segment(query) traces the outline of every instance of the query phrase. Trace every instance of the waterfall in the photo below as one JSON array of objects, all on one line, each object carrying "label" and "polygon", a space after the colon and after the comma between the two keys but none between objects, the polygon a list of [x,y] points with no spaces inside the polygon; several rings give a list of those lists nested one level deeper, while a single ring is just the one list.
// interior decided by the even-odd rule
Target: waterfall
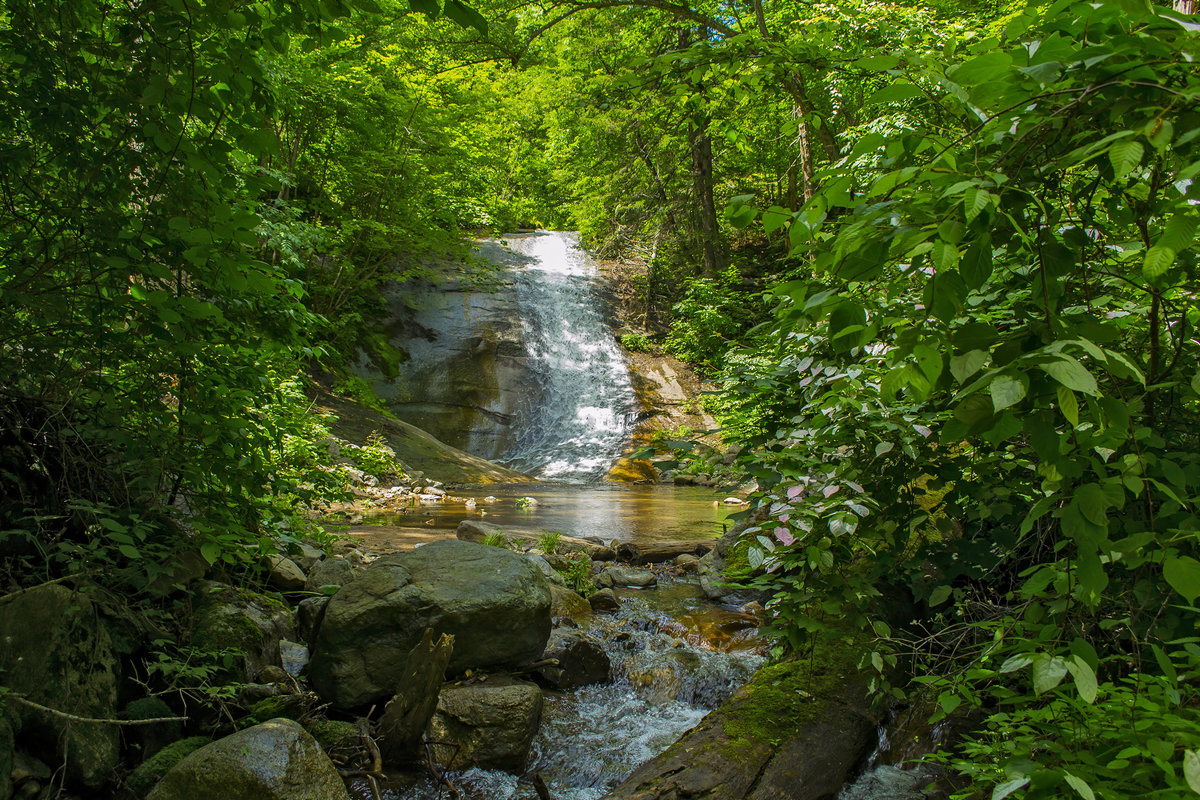
[{"label": "waterfall", "polygon": [[627,445],[638,407],[627,365],[601,309],[603,305],[594,285],[597,264],[578,244],[576,233],[539,231],[502,237],[511,251],[524,257],[510,271],[528,355],[526,367],[536,390],[527,394],[524,408],[518,410],[510,447],[497,459],[515,469],[545,479],[583,483],[601,477]]}]

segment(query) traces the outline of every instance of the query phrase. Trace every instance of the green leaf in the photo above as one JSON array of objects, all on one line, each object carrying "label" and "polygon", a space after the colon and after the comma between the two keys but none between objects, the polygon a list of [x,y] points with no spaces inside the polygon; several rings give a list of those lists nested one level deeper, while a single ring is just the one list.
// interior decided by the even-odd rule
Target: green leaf
[{"label": "green leaf", "polygon": [[1140,163],[1144,153],[1144,147],[1140,142],[1129,140],[1123,140],[1115,143],[1109,148],[1108,155],[1114,170],[1115,177],[1119,179],[1124,177]]},{"label": "green leaf", "polygon": [[131,559],[139,560],[141,559],[141,555],[137,548],[129,544],[120,544],[118,549],[122,554]]},{"label": "green leaf", "polygon": [[940,240],[938,240],[934,245],[931,256],[934,265],[939,272],[945,272],[957,268],[960,258],[960,254],[958,249],[954,244]]},{"label": "green leaf", "polygon": [[1059,410],[1070,424],[1074,427],[1079,426],[1079,409],[1077,399],[1072,391],[1065,386],[1060,385],[1057,389],[1057,395]]},{"label": "green leaf", "polygon": [[1187,600],[1189,604],[1193,604],[1200,595],[1200,561],[1187,556],[1175,556],[1164,559],[1163,570],[1164,578],[1170,586]]},{"label": "green leaf", "polygon": [[1084,702],[1090,705],[1094,703],[1097,695],[1097,680],[1094,672],[1088,663],[1076,655],[1067,662],[1067,667],[1073,678],[1076,688]]},{"label": "green leaf", "polygon": [[968,60],[949,73],[955,82],[964,85],[975,85],[995,80],[1005,75],[1011,66],[1012,62],[1011,56],[1002,52],[988,52]]},{"label": "green leaf", "polygon": [[210,565],[215,564],[220,560],[222,549],[218,543],[210,541],[202,544],[200,549],[201,554]]},{"label": "green leaf", "polygon": [[1174,262],[1177,254],[1173,249],[1162,245],[1155,245],[1148,250],[1145,255],[1142,269],[1143,275],[1149,282],[1155,282],[1166,273]]},{"label": "green leaf", "polygon": [[998,412],[1015,404],[1025,397],[1028,388],[1023,375],[1015,377],[1005,374],[1001,374],[992,381],[989,388],[992,399],[994,410]]},{"label": "green leaf", "polygon": [[475,9],[457,0],[445,0],[444,11],[446,17],[461,27],[474,29],[482,35],[486,36],[488,32],[488,24],[486,19]]},{"label": "green leaf", "polygon": [[765,555],[763,551],[756,547],[752,547],[747,550],[747,560],[752,569],[756,569],[760,567],[764,561]]},{"label": "green leaf", "polygon": [[1089,784],[1082,779],[1068,772],[1064,772],[1064,777],[1067,783],[1085,800],[1095,800],[1095,796]]},{"label": "green leaf", "polygon": [[1018,777],[998,785],[994,788],[991,796],[991,800],[1003,800],[1018,790],[1026,786],[1030,781],[1030,777]]},{"label": "green leaf", "polygon": [[865,105],[895,102],[916,97],[924,97],[925,93],[921,88],[911,83],[894,83],[875,92],[865,101]]},{"label": "green leaf", "polygon": [[953,376],[958,383],[964,383],[986,365],[989,359],[989,354],[981,350],[973,350],[961,355],[950,357],[950,369]]},{"label": "green leaf", "polygon": [[1039,695],[1054,688],[1059,685],[1068,672],[1066,660],[1060,657],[1040,656],[1034,661],[1033,668],[1034,692]]},{"label": "green leaf", "polygon": [[1081,485],[1076,491],[1074,500],[1079,504],[1080,510],[1086,520],[1097,525],[1105,525],[1107,521],[1107,511],[1109,504],[1107,497],[1101,487],[1094,483]]},{"label": "green leaf", "polygon": [[1195,793],[1200,794],[1200,753],[1193,750],[1185,750],[1184,757],[1183,772],[1188,785]]},{"label": "green leaf", "polygon": [[968,222],[972,221],[991,206],[994,196],[986,190],[972,185],[964,194],[963,205],[965,217]]},{"label": "green leaf", "polygon": [[409,7],[414,12],[422,13],[433,19],[439,16],[441,12],[441,7],[437,0],[409,0]]},{"label": "green leaf", "polygon": [[993,255],[990,243],[984,242],[976,242],[969,247],[962,258],[960,269],[962,277],[968,288],[976,290],[981,288],[990,277],[993,271]]},{"label": "green leaf", "polygon": [[1019,654],[1010,657],[1000,666],[999,671],[1001,674],[1013,672],[1024,668],[1033,662],[1032,657],[1026,654]]},{"label": "green leaf", "polygon": [[1169,248],[1177,253],[1184,251],[1194,246],[1197,228],[1200,223],[1200,218],[1189,212],[1180,212],[1173,215],[1167,223],[1165,231],[1156,244]]},{"label": "green leaf", "polygon": [[1095,379],[1083,364],[1072,357],[1062,353],[1057,353],[1055,360],[1038,366],[1063,386],[1069,389],[1093,396],[1099,396],[1099,390]]},{"label": "green leaf", "polygon": [[934,608],[944,603],[950,597],[952,590],[950,586],[944,585],[936,587],[932,592],[929,599],[929,605]]}]

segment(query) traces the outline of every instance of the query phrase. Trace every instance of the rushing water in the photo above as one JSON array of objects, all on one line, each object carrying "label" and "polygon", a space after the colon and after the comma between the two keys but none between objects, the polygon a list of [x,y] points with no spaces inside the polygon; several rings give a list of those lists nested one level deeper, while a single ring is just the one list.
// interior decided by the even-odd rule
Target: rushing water
[{"label": "rushing water", "polygon": [[628,367],[615,341],[594,288],[595,262],[578,246],[576,233],[539,231],[502,237],[511,251],[527,257],[523,266],[511,270],[529,357],[528,367],[541,392],[531,396],[531,406],[526,408],[513,444],[500,460],[512,468],[542,479],[584,482],[601,477],[628,444],[638,409]]},{"label": "rushing water", "polygon": [[[674,742],[751,676],[763,660],[753,618],[705,602],[694,583],[678,582],[649,591],[621,590],[622,608],[616,615],[594,615],[580,627],[603,645],[612,663],[612,681],[564,693],[547,695],[541,727],[524,777],[499,771],[475,769],[447,774],[462,800],[534,800],[538,797],[529,779],[539,773],[556,800],[596,800],[644,763]],[[382,794],[388,800],[452,800],[451,790],[423,776],[404,786],[389,786]],[[356,795],[369,798],[370,790],[358,785]]]}]

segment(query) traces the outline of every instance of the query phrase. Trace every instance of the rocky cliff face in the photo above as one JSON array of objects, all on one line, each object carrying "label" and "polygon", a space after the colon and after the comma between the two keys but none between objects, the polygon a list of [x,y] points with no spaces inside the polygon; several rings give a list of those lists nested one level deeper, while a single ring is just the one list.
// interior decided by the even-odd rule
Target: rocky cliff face
[{"label": "rocky cliff face", "polygon": [[639,410],[625,355],[617,345],[594,283],[594,265],[587,254],[575,246],[574,234],[540,231],[481,242],[479,254],[502,267],[494,284],[486,287],[449,283],[396,287],[391,297],[393,342],[410,355],[395,381],[386,381],[367,363],[360,370],[395,415],[452,446],[486,459],[500,461],[537,477],[583,482],[601,476],[626,446]]}]

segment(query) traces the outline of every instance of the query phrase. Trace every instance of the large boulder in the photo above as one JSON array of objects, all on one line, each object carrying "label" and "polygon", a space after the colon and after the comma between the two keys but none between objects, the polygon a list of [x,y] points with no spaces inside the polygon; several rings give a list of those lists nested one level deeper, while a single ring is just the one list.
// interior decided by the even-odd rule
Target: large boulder
[{"label": "large boulder", "polygon": [[[60,585],[45,585],[12,596],[0,605],[0,679],[11,692],[40,706],[80,717],[115,720],[119,665],[110,633],[94,603],[84,594]],[[100,787],[111,778],[119,760],[119,729],[115,725],[74,721],[21,702],[9,701],[8,707],[19,716],[19,740],[23,748],[53,763],[65,763],[68,778],[90,788]]]},{"label": "large boulder", "polygon": [[281,666],[280,642],[285,639],[292,640],[296,638],[291,611],[286,605],[272,597],[210,581],[197,583],[193,599],[193,613],[191,623],[191,643],[197,647],[214,651],[233,650],[239,652],[237,680],[251,681],[265,666]]},{"label": "large boulder", "polygon": [[536,685],[505,678],[493,678],[481,683],[442,687],[436,711],[429,723],[426,733],[435,759],[447,769],[458,770],[472,766],[500,769],[516,773],[523,772],[539,723],[543,704],[543,693]]},{"label": "large boulder", "polygon": [[308,673],[313,686],[337,707],[347,710],[392,697],[408,667],[408,657],[426,628],[455,637],[454,651],[447,670],[452,673],[473,669],[518,666],[538,659],[550,633],[550,593],[546,579],[527,558],[507,550],[455,540],[445,540],[381,558],[331,598],[318,631]]},{"label": "large boulder", "polygon": [[333,764],[312,737],[297,722],[280,718],[245,729],[194,751],[172,767],[148,795],[146,800],[349,800],[349,795]]}]

